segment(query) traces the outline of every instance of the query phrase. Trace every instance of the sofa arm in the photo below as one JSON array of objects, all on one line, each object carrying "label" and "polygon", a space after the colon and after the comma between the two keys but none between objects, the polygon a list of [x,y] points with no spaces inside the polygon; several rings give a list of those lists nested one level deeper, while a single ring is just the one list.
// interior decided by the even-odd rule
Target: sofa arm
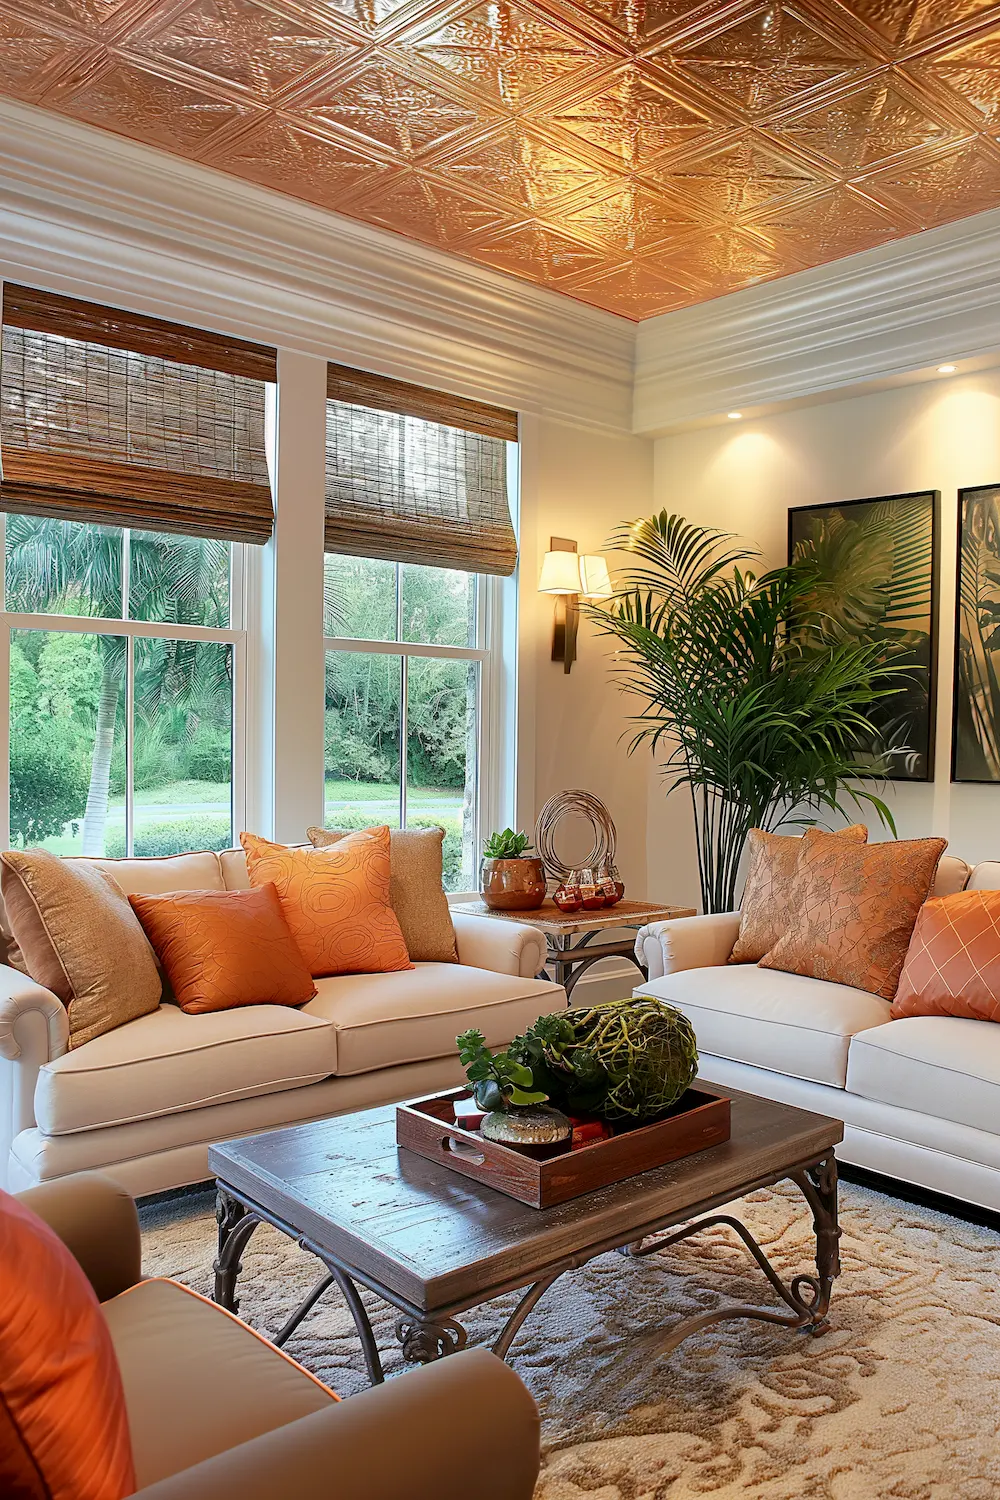
[{"label": "sofa arm", "polygon": [[514,1372],[484,1349],[457,1354],[283,1426],[137,1492],[133,1500],[270,1500],[286,1496],[301,1500],[469,1500],[531,1500],[539,1468],[540,1424],[534,1401]]},{"label": "sofa arm", "polygon": [[[69,1037],[68,1011],[58,997],[22,973],[6,965],[0,965],[0,1057],[13,1061],[20,1060],[25,1053],[34,1054],[40,1050],[34,1036],[40,1031],[44,1034],[41,1044],[45,1054],[37,1059],[39,1063],[55,1059],[67,1052]],[[42,1024],[33,1028],[28,1018],[39,1017]],[[30,1033],[32,1041],[25,1041]]]},{"label": "sofa arm", "polygon": [[453,912],[459,962],[464,965],[525,978],[534,977],[543,969],[546,959],[546,944],[544,935],[538,930],[523,923]]},{"label": "sofa arm", "polygon": [[650,924],[640,929],[636,937],[635,950],[637,959],[648,971],[649,981],[667,974],[684,970],[725,964],[733,950],[740,926],[740,912],[732,912],[673,919]]},{"label": "sofa arm", "polygon": [[101,1302],[108,1301],[141,1280],[141,1235],[135,1203],[130,1194],[110,1177],[96,1172],[85,1172],[72,1175],[35,1186],[15,1195],[57,1234],[83,1269]]}]

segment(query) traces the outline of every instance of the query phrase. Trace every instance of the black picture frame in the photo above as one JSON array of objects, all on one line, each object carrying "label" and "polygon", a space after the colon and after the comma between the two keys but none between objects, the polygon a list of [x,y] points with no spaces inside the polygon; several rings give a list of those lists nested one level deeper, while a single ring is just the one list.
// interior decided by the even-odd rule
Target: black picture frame
[{"label": "black picture frame", "polygon": [[[1000,519],[1000,483],[958,489],[955,625],[951,754],[951,779],[952,783],[993,785],[1000,781],[1000,759],[984,745],[974,726],[977,718],[986,721],[983,709],[976,713],[970,700],[970,685],[967,671],[963,673],[963,655],[970,646],[970,609],[962,604],[971,560],[967,555],[974,529],[984,528],[979,543],[986,558],[994,559],[1000,570],[1000,535],[996,535],[983,501],[991,500],[995,516]],[[974,629],[985,654],[997,657],[996,666],[1000,671],[1000,651],[991,651],[983,638],[986,610],[977,589]],[[989,704],[988,682],[983,684],[991,721],[996,734],[1000,736],[1000,692]],[[969,519],[969,508],[973,503],[979,513],[973,526]],[[1000,602],[1000,586],[996,586],[996,599]],[[975,747],[968,741],[974,737],[978,742]],[[987,774],[972,774],[978,770]]]},{"label": "black picture frame", "polygon": [[[789,507],[787,527],[787,547],[789,563],[794,559],[796,546],[806,538],[805,522],[834,513],[851,513],[859,508],[910,502],[922,504],[926,508],[930,529],[930,555],[928,559],[926,629],[920,632],[926,639],[926,660],[916,664],[915,670],[926,674],[926,689],[917,695],[917,701],[911,711],[917,714],[920,727],[919,741],[913,748],[917,758],[911,770],[901,761],[888,773],[888,780],[924,783],[933,781],[935,766],[935,738],[939,661],[940,553],[941,491],[929,490]],[[892,701],[887,699],[887,711]]]}]

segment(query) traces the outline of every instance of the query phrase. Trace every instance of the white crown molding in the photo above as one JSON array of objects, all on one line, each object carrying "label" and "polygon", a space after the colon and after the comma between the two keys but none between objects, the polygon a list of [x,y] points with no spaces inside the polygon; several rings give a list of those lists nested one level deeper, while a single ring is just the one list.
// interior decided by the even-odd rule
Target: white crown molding
[{"label": "white crown molding", "polygon": [[0,279],[20,280],[332,359],[510,407],[621,432],[630,430],[635,326],[616,316],[350,219],[31,106],[0,99]]},{"label": "white crown molding", "polygon": [[948,361],[973,369],[1000,361],[1000,209],[992,211],[696,306],[647,320],[638,326],[633,431],[651,436],[724,421],[730,409],[751,416],[932,377],[938,364]]}]

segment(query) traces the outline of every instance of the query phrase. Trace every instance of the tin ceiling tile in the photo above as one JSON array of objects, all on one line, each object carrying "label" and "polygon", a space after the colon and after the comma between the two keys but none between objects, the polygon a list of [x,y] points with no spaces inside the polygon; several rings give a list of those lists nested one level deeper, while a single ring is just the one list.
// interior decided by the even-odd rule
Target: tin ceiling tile
[{"label": "tin ceiling tile", "polygon": [[747,16],[722,24],[716,31],[685,43],[670,55],[677,72],[734,101],[750,115],[790,105],[799,96],[822,85],[832,86],[869,70],[877,61],[875,54],[863,51],[845,37],[830,33],[790,5],[775,3],[758,6]]},{"label": "tin ceiling tile", "polygon": [[919,148],[946,144],[969,136],[969,129],[945,118],[935,118],[924,103],[904,92],[891,74],[881,74],[877,78],[803,113],[773,124],[772,132],[793,145],[801,146],[850,173]]},{"label": "tin ceiling tile", "polygon": [[595,89],[568,103],[554,107],[549,113],[552,123],[616,157],[622,166],[637,170],[654,158],[670,150],[678,150],[709,137],[718,126],[705,111],[677,97],[634,65],[628,63],[611,79],[598,84]]},{"label": "tin ceiling tile", "polygon": [[506,270],[636,319],[825,261],[1000,204],[1000,0],[590,0],[0,0],[0,91]]},{"label": "tin ceiling tile", "polygon": [[294,107],[296,115],[320,126],[333,126],[353,133],[406,160],[448,141],[458,131],[476,128],[490,116],[396,69],[387,58],[376,56],[347,78],[343,76],[313,92]]}]

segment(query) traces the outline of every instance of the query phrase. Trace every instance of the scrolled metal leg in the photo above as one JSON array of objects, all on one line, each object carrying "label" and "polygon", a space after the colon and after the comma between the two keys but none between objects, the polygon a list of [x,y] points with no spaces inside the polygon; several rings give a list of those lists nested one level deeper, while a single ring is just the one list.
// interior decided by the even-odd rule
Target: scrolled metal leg
[{"label": "scrolled metal leg", "polygon": [[467,1331],[453,1319],[420,1319],[404,1315],[396,1322],[395,1329],[397,1338],[400,1342],[404,1359],[408,1362],[426,1364],[455,1352],[464,1347],[467,1341]]},{"label": "scrolled metal leg", "polygon": [[517,1333],[525,1320],[544,1294],[562,1273],[561,1269],[557,1273],[533,1285],[520,1300],[492,1347],[492,1351],[499,1359],[505,1359],[512,1343]]},{"label": "scrolled metal leg", "polygon": [[816,1254],[817,1276],[798,1276],[791,1283],[792,1294],[809,1309],[809,1331],[816,1336],[827,1332],[830,1326],[827,1318],[832,1294],[833,1281],[840,1273],[839,1242],[841,1235],[838,1214],[838,1178],[836,1158],[831,1156],[818,1164],[792,1176],[813,1212],[813,1222],[817,1245]]},{"label": "scrolled metal leg", "polygon": [[239,1303],[235,1295],[237,1279],[242,1269],[241,1254],[261,1221],[221,1186],[217,1193],[216,1215],[218,1227],[218,1254],[213,1266],[214,1276],[213,1301],[234,1314],[238,1311]]}]

